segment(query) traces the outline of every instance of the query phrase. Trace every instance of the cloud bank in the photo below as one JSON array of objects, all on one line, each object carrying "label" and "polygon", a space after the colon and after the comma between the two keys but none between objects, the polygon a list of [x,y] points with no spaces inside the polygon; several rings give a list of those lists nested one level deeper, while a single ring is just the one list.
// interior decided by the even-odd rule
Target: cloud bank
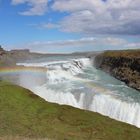
[{"label": "cloud bank", "polygon": [[[20,45],[21,48],[28,48],[32,51],[44,53],[50,52],[49,53],[53,52],[58,53],[62,53],[62,52],[66,53],[70,52],[87,51],[95,51],[112,50],[129,49],[133,49],[140,48],[140,44],[139,42],[135,43],[129,42],[127,40],[119,38],[112,37],[98,38],[89,37],[85,38],[77,39],[70,40],[66,40],[52,41],[46,41],[42,42],[38,41],[27,43],[23,45]],[[19,46],[16,47],[19,48]]]},{"label": "cloud bank", "polygon": [[60,30],[68,32],[74,32],[90,34],[131,34],[135,35],[140,34],[140,0],[55,0],[54,4],[52,6],[53,10],[61,12],[67,12],[70,14],[69,15],[59,22],[60,28]]},{"label": "cloud bank", "polygon": [[67,47],[72,46],[76,47],[80,46],[78,47],[93,45],[93,46],[96,45],[96,46],[99,45],[105,45],[116,46],[126,44],[126,41],[122,39],[118,38],[112,38],[108,37],[104,38],[95,38],[90,37],[86,38],[83,38],[75,40],[65,40],[55,41],[39,42],[35,42],[27,45],[31,47],[33,46],[36,47],[40,46],[53,47],[60,47],[64,46]]},{"label": "cloud bank", "polygon": [[43,28],[56,28],[62,31],[67,32],[90,34],[120,34],[139,35],[140,33],[140,0],[12,0],[12,5],[27,4],[30,8],[26,11],[20,12],[20,14],[25,15],[31,16],[32,15],[44,15],[49,7],[53,12],[66,13],[67,13],[65,16],[56,23],[47,23],[42,25],[38,24]]}]

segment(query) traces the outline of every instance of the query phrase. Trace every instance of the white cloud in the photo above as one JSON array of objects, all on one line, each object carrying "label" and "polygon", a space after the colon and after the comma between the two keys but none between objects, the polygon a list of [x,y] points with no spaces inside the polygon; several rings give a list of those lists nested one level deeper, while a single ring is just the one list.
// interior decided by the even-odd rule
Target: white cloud
[{"label": "white cloud", "polygon": [[106,0],[106,2],[102,0],[55,0],[54,5],[53,3],[52,9],[58,11],[63,12],[67,12],[70,14],[67,16],[62,20],[58,23],[60,27],[59,29],[63,31],[70,32],[74,32],[92,34],[140,34],[140,6],[140,0]]},{"label": "white cloud", "polygon": [[140,50],[140,42],[136,42],[138,43],[130,43],[125,45],[126,47],[130,49],[134,49],[139,48]]},{"label": "white cloud", "polygon": [[37,25],[39,24],[36,24],[37,27],[41,28],[45,29],[43,28],[51,29],[55,28],[59,28],[59,25],[58,24],[46,23],[40,23],[42,24]]},{"label": "white cloud", "polygon": [[17,5],[27,3],[27,4],[30,8],[27,10],[19,13],[22,15],[26,15],[28,16],[35,15],[44,15],[47,10],[47,6],[48,0],[12,0],[12,4],[15,5]]},{"label": "white cloud", "polygon": [[22,48],[20,49],[27,48],[34,52],[47,53],[66,53],[82,51],[86,52],[87,51],[95,51],[112,50],[130,49],[140,49],[140,42],[130,42],[124,39],[115,37],[104,37],[100,38],[86,37],[87,38],[75,39],[67,40],[49,41],[41,41],[29,42],[24,44],[20,44],[13,47],[14,46],[7,46],[7,48],[12,49],[16,49]]},{"label": "white cloud", "polygon": [[24,45],[20,47],[23,48],[23,46],[25,46],[33,51],[45,53],[48,52],[69,52],[82,51],[82,50],[86,51],[93,50],[97,51],[98,50],[113,49],[119,48],[126,45],[127,43],[127,41],[123,39],[119,38],[105,37],[107,38],[97,38],[89,37],[87,38],[83,38],[75,40],[68,40],[50,41],[42,42],[38,41],[29,43]]},{"label": "white cloud", "polygon": [[126,41],[120,38],[113,38],[109,37],[105,38],[96,38],[91,37],[87,38],[83,38],[76,40],[63,40],[55,41],[39,42],[29,43],[28,46],[31,46],[38,47],[39,45],[43,47],[43,46],[46,47],[44,46],[48,47],[46,46],[51,47],[61,47],[63,46],[68,47],[70,46],[79,47],[93,45],[93,46],[102,45],[106,45],[115,46],[122,45],[126,43]]},{"label": "white cloud", "polygon": [[140,34],[140,0],[12,0],[12,4],[14,5],[23,4],[27,4],[30,8],[26,11],[20,12],[20,14],[25,15],[41,15],[45,14],[45,13],[48,8],[48,2],[51,1],[50,7],[49,8],[54,11],[60,12],[60,14],[64,12],[67,13],[63,18],[59,19],[57,23],[55,23],[55,19],[53,19],[54,23],[46,23],[40,24],[38,25],[42,28],[56,28],[62,31],[66,32],[70,32],[88,34],[92,35],[95,34],[127,34],[136,35]]}]

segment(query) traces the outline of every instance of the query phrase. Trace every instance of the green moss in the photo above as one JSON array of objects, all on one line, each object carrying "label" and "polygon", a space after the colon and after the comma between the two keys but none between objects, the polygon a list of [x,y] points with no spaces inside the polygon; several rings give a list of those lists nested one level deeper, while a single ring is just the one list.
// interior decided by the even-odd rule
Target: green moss
[{"label": "green moss", "polygon": [[31,93],[29,90],[7,83],[1,81],[0,84],[0,137],[4,138],[9,136],[16,140],[17,137],[32,138],[49,138],[59,140],[100,140],[98,139],[107,140],[139,140],[140,136],[140,129],[130,125],[113,120],[107,117],[102,116],[96,113],[85,111],[68,106],[62,106],[44,101],[44,100],[37,96]]}]

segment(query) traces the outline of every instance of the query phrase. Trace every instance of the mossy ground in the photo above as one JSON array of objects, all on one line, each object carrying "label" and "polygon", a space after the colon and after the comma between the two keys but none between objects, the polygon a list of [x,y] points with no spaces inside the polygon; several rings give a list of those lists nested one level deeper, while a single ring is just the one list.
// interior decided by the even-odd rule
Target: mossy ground
[{"label": "mossy ground", "polygon": [[12,140],[21,139],[25,139],[29,138],[34,139],[46,139],[48,138],[52,140],[54,139],[59,140],[140,140],[140,129],[130,125],[113,120],[107,117],[102,116],[96,113],[85,111],[68,106],[62,106],[44,101],[44,100],[37,96],[33,94],[29,90],[1,81],[0,84],[0,139],[8,139]]}]

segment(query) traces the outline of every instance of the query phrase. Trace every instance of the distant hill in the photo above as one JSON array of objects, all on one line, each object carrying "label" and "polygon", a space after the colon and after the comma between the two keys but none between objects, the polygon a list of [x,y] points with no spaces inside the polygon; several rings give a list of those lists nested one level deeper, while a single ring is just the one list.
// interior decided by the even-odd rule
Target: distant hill
[{"label": "distant hill", "polygon": [[43,53],[30,52],[30,50],[28,49],[17,49],[8,51],[4,50],[0,45],[0,66],[12,66],[16,64],[18,62],[22,62],[28,60],[34,60],[41,59],[47,57],[62,56],[85,56],[89,53],[88,52],[82,53],[73,53],[67,54],[51,53],[41,54]]},{"label": "distant hill", "polygon": [[8,51],[4,50],[0,45],[0,66],[12,66],[16,64],[17,62],[22,61],[28,60],[30,59],[43,57],[43,54],[29,52],[31,51],[27,49],[15,50]]}]

